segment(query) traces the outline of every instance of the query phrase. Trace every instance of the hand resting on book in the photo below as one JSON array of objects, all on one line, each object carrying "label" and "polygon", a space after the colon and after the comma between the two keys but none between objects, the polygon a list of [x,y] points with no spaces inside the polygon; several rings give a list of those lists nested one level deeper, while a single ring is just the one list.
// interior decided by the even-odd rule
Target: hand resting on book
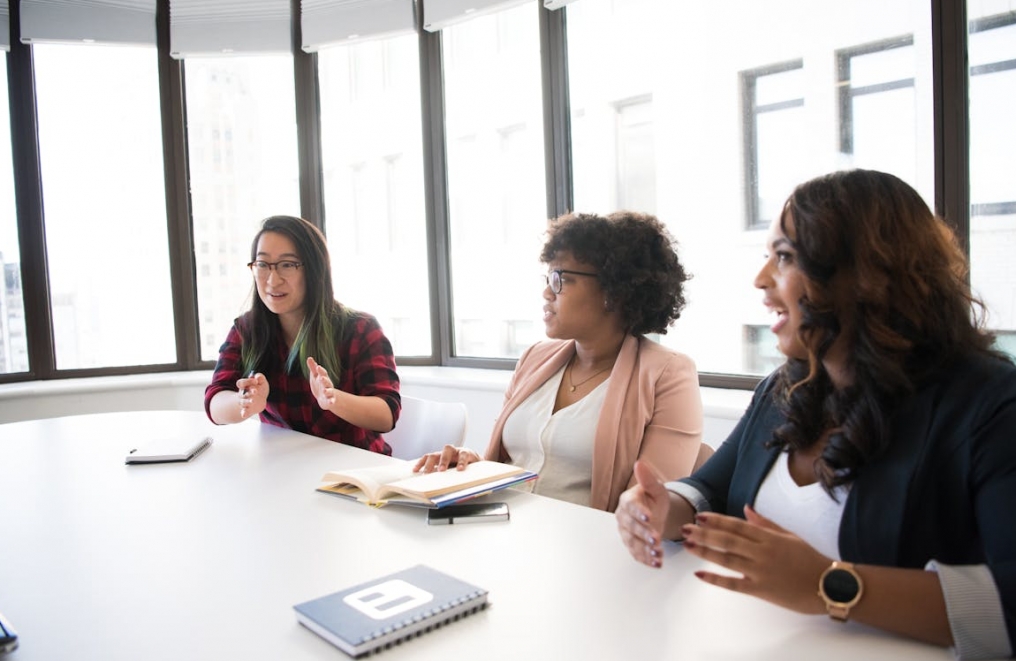
[{"label": "hand resting on book", "polygon": [[479,454],[472,450],[462,447],[455,447],[451,445],[445,445],[441,451],[432,452],[424,455],[419,459],[413,468],[413,472],[420,472],[429,473],[437,471],[443,471],[453,466],[458,470],[464,470],[469,464],[483,460]]}]

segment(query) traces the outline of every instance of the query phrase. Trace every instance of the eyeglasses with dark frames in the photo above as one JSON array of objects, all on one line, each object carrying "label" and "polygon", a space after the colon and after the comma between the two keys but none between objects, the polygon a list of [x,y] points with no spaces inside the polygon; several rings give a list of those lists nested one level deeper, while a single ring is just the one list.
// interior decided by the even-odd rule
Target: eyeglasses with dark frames
[{"label": "eyeglasses with dark frames", "polygon": [[284,260],[277,262],[269,262],[261,260],[257,260],[246,264],[255,276],[260,279],[267,279],[270,272],[274,269],[280,278],[285,279],[296,274],[303,265],[301,262],[290,260]]},{"label": "eyeglasses with dark frames", "polygon": [[560,294],[563,288],[562,274],[577,275],[581,276],[598,277],[597,273],[584,272],[561,269],[556,269],[551,271],[544,277],[546,283],[554,294]]}]

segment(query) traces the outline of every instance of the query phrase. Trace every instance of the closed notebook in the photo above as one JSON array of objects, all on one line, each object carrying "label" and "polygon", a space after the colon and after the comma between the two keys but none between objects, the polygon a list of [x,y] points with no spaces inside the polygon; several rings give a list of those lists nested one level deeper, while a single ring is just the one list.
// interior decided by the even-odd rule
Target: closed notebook
[{"label": "closed notebook", "polygon": [[350,655],[356,657],[380,650],[485,608],[487,604],[487,591],[425,565],[416,566],[327,595],[294,606],[298,622]]},{"label": "closed notebook", "polygon": [[132,464],[186,462],[208,447],[212,442],[212,438],[199,436],[194,438],[182,437],[174,437],[156,438],[143,442],[128,452],[125,458],[125,463]]}]

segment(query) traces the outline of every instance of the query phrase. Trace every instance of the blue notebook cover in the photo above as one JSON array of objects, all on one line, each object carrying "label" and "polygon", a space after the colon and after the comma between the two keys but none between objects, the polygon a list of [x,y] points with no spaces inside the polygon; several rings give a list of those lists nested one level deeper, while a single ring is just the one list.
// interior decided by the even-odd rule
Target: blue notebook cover
[{"label": "blue notebook cover", "polygon": [[298,622],[352,656],[356,657],[377,651],[485,608],[487,604],[487,591],[427,566],[416,566],[315,599],[294,606]]}]

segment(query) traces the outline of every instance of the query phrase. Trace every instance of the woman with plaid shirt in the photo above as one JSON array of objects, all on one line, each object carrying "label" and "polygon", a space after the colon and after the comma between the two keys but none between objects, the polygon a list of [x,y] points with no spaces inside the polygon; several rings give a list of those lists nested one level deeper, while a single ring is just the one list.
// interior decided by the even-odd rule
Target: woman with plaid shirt
[{"label": "woman with plaid shirt", "polygon": [[215,424],[237,423],[257,414],[264,423],[291,429],[376,452],[391,455],[391,449],[380,434],[392,430],[401,410],[399,382],[391,345],[374,316],[351,309],[334,300],[330,262],[325,238],[319,229],[304,219],[288,216],[267,217],[252,243],[250,267],[258,296],[253,296],[251,309],[236,320],[220,350],[212,381],[205,391],[205,410]]}]

